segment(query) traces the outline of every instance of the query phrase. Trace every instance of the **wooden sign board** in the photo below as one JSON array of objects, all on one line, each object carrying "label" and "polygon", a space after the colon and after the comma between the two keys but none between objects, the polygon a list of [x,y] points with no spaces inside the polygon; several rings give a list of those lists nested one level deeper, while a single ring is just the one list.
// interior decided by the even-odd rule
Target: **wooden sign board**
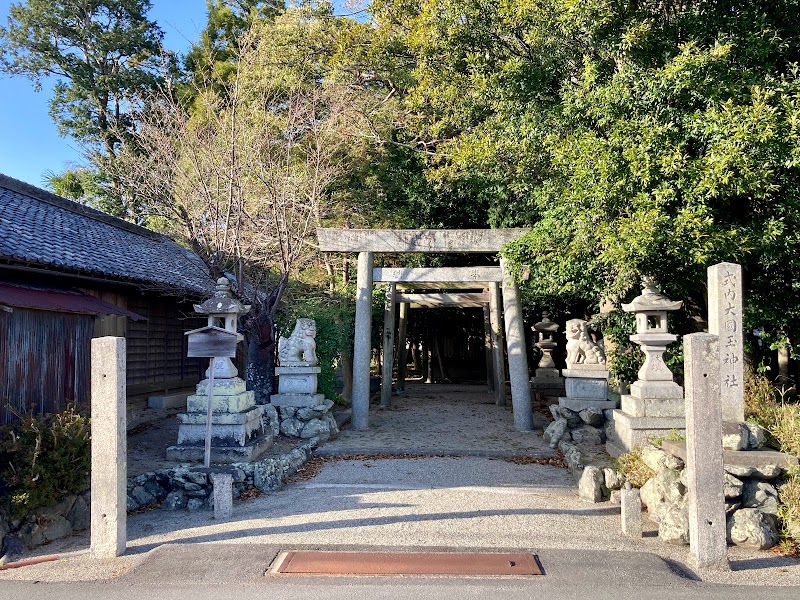
[{"label": "wooden sign board", "polygon": [[210,326],[198,329],[185,333],[188,337],[188,357],[199,357],[212,358],[225,357],[234,358],[236,355],[236,350],[238,342],[238,334],[218,327]]}]

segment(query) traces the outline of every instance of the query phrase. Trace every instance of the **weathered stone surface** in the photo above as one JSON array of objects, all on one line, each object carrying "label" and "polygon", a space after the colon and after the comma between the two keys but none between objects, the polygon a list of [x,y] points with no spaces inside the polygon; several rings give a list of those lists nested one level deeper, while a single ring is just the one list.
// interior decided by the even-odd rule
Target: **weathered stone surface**
[{"label": "weathered stone surface", "polygon": [[322,439],[327,440],[330,434],[330,427],[329,422],[318,419],[314,419],[307,422],[300,433],[300,437],[304,439],[309,439],[314,437],[318,437]]},{"label": "weathered stone surface", "polygon": [[225,520],[229,519],[232,513],[233,501],[233,495],[232,488],[233,478],[231,474],[225,473],[213,473],[211,477],[213,488],[212,502],[214,511],[214,516],[215,520]]},{"label": "weathered stone surface", "polygon": [[726,518],[730,517],[734,512],[742,507],[741,502],[725,502],[725,510]]},{"label": "weathered stone surface", "polygon": [[41,545],[45,543],[44,530],[36,523],[24,523],[18,531],[18,535],[23,544],[30,549]]},{"label": "weathered stone surface", "polygon": [[552,416],[553,420],[558,420],[561,416],[559,410],[559,405],[557,404],[551,404],[550,406],[549,404],[549,409]]},{"label": "weathered stone surface", "polygon": [[623,487],[625,482],[625,477],[618,471],[609,467],[603,468],[604,478],[604,485],[609,490],[617,490]]},{"label": "weathered stone surface", "polygon": [[551,448],[557,447],[559,441],[563,438],[568,427],[568,421],[562,417],[557,420],[552,422],[545,430],[543,436],[546,442],[548,442]]},{"label": "weathered stone surface", "polygon": [[66,516],[67,520],[71,523],[73,531],[82,531],[89,528],[90,522],[90,516],[88,504],[82,496],[78,496],[75,501],[72,507]]},{"label": "weathered stone surface", "polygon": [[604,401],[607,400],[608,390],[608,384],[607,379],[577,378],[569,377],[565,379],[565,392],[567,397],[574,398],[595,399]]},{"label": "weathered stone surface", "polygon": [[743,369],[744,361],[742,323],[743,309],[742,268],[739,264],[723,262],[709,267],[707,272],[708,294],[708,332],[719,337],[720,345],[719,367],[720,371],[720,390],[721,412],[723,420],[733,422],[744,422],[744,380]]},{"label": "weathered stone surface", "polygon": [[271,404],[264,405],[264,411],[262,415],[262,419],[265,431],[271,431],[274,438],[280,435],[280,418],[276,407]]},{"label": "weathered stone surface", "polygon": [[747,450],[758,450],[764,447],[766,439],[765,430],[760,426],[754,423],[746,422],[744,424],[748,430],[748,443]]},{"label": "weathered stone surface", "polygon": [[578,489],[579,497],[584,500],[595,503],[601,502],[603,498],[603,493],[604,475],[602,470],[595,466],[587,466],[584,470],[578,483]]},{"label": "weathered stone surface", "polygon": [[150,494],[141,486],[137,486],[131,491],[130,495],[137,503],[140,506],[144,506],[151,503],[155,501],[155,498]]},{"label": "weathered stone surface", "polygon": [[662,512],[660,516],[658,538],[663,541],[674,544],[689,544],[689,522],[687,504],[684,500],[673,504],[668,504]]},{"label": "weathered stone surface", "polygon": [[393,268],[373,268],[373,281],[378,282],[415,283],[453,283],[476,282],[481,283],[502,282],[502,275],[500,267],[425,267]]},{"label": "weathered stone surface", "polygon": [[572,428],[579,427],[582,423],[579,412],[570,409],[562,406],[558,409],[560,414],[566,420],[569,427]]},{"label": "weathered stone surface", "polygon": [[415,229],[393,230],[363,229],[338,229],[318,228],[317,233],[320,250],[342,252],[386,252],[390,253],[407,252],[439,253],[464,252],[476,253],[484,252],[493,254],[499,252],[504,245],[517,239],[529,231],[528,229],[470,229],[448,230]]},{"label": "weathered stone surface", "polygon": [[187,499],[183,491],[176,490],[169,493],[166,498],[161,507],[164,510],[170,510],[170,511],[186,509]]},{"label": "weathered stone surface", "polygon": [[[769,478],[778,476],[774,467],[785,468],[798,464],[798,458],[784,453],[769,450],[747,451],[735,451],[725,450],[723,454],[724,467],[726,471],[738,477],[753,476],[757,470],[761,474],[761,478],[768,478],[766,474],[773,473]],[[686,453],[685,442],[679,441],[665,440],[661,446],[672,454],[685,460]]]},{"label": "weathered stone surface", "polygon": [[734,512],[727,520],[727,529],[728,541],[736,545],[760,549],[769,549],[779,541],[779,536],[773,519],[754,508],[744,508]]},{"label": "weathered stone surface", "polygon": [[187,501],[186,509],[189,511],[195,511],[203,509],[205,505],[205,501],[198,498],[192,498]]},{"label": "weathered stone surface", "polygon": [[580,418],[588,425],[598,427],[603,425],[605,420],[603,416],[602,410],[594,408],[589,408],[582,410],[579,414]]},{"label": "weathered stone surface", "polygon": [[573,441],[580,443],[598,444],[596,445],[604,444],[606,439],[604,431],[595,427],[586,425],[570,431]]},{"label": "weathered stone surface", "polygon": [[742,496],[742,502],[744,507],[749,508],[757,508],[763,513],[772,515],[777,517],[778,509],[777,491],[775,487],[770,484],[763,481],[758,481],[748,480],[744,485]]},{"label": "weathered stone surface", "polygon": [[733,423],[725,422],[722,427],[722,445],[724,449],[735,451],[743,450],[748,447],[750,439],[750,434],[748,429],[744,423]]},{"label": "weathered stone surface", "polygon": [[687,490],[681,480],[682,471],[662,468],[641,488],[640,492],[643,503],[647,506],[648,511],[654,521],[660,522],[661,516],[667,506],[681,502]]},{"label": "weathered stone surface", "polygon": [[622,492],[621,488],[616,490],[611,490],[609,496],[609,504],[620,505],[621,503],[621,498]]},{"label": "weathered stone surface", "polygon": [[294,437],[299,437],[301,428],[300,422],[293,418],[291,419],[286,419],[281,422],[281,433],[287,436]]},{"label": "weathered stone surface", "polygon": [[640,538],[642,535],[642,518],[641,514],[642,506],[639,489],[631,488],[629,484],[626,489],[620,490],[622,530],[624,534],[634,537]]},{"label": "weathered stone surface", "polygon": [[52,521],[48,523],[43,532],[44,537],[47,541],[51,541],[65,537],[72,534],[72,524],[63,516],[58,516]]},{"label": "weathered stone surface", "polygon": [[742,495],[744,484],[741,480],[726,472],[724,482],[724,495],[726,499],[732,499],[740,497]]},{"label": "weathered stone surface", "polygon": [[582,473],[583,466],[582,461],[582,457],[579,449],[573,444],[565,440],[561,440],[558,444],[558,447],[564,455],[564,459],[568,469],[573,476],[577,476],[578,473]]}]

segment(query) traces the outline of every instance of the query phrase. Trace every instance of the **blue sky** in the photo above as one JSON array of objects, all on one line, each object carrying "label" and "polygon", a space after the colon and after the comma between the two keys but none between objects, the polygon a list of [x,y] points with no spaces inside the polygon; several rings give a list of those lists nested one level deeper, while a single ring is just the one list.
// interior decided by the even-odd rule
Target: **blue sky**
[{"label": "blue sky", "polygon": [[[49,170],[59,172],[71,163],[80,163],[81,159],[78,147],[71,139],[60,137],[49,114],[48,102],[52,95],[51,89],[45,85],[40,93],[35,92],[32,83],[25,78],[0,75],[0,173],[43,187],[42,174]],[[206,15],[206,0],[154,0],[150,18],[157,21],[165,33],[164,43],[167,48],[179,52],[185,52],[204,26]],[[17,3],[10,0],[0,0],[0,23],[6,24],[10,5]]]}]

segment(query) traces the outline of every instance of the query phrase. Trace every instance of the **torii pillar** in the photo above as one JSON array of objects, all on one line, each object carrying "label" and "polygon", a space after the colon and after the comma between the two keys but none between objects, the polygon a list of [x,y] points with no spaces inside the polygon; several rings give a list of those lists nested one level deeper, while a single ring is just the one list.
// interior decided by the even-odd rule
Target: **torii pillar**
[{"label": "torii pillar", "polygon": [[[374,252],[397,253],[498,253],[504,244],[514,241],[526,233],[527,229],[465,230],[395,230],[331,229],[319,228],[317,232],[320,250],[328,252],[359,252],[358,266],[353,368],[353,384],[351,424],[354,429],[366,429],[368,425],[370,363],[372,272]],[[522,431],[532,431],[533,423],[524,329],[518,289],[514,280],[504,276],[502,289],[515,429]],[[497,280],[479,275],[481,268],[470,268],[475,277],[456,281],[488,282]],[[448,281],[445,279],[431,279],[431,281]],[[395,282],[407,280],[395,278]]]}]

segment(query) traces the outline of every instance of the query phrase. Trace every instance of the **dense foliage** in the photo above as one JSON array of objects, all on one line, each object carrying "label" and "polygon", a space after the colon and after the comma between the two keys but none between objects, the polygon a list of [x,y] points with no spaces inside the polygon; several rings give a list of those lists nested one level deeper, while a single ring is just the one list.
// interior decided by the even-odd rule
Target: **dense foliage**
[{"label": "dense foliage", "polygon": [[90,432],[89,419],[80,413],[74,405],[69,405],[64,411],[49,415],[20,415],[19,422],[0,428],[0,500],[15,518],[20,518],[34,509],[50,505],[65,495],[83,492],[88,485],[90,465]]}]

